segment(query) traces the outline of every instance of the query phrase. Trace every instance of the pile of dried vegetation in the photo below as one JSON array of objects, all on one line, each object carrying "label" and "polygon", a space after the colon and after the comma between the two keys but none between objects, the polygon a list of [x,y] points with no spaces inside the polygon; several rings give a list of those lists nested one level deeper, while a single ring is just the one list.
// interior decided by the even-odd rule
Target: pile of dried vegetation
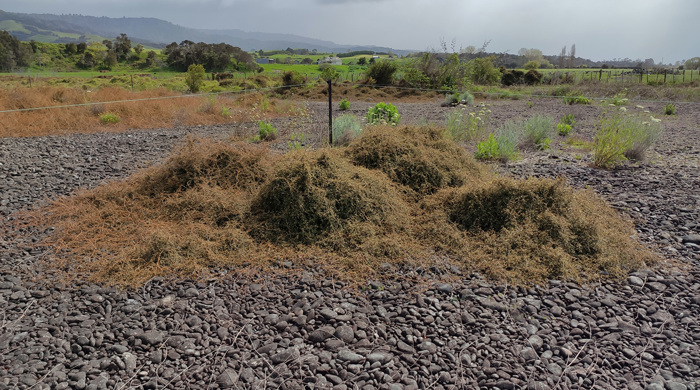
[{"label": "pile of dried vegetation", "polygon": [[562,181],[500,179],[443,136],[440,128],[378,127],[367,132],[344,149],[298,150],[281,155],[250,144],[192,139],[175,151],[163,164],[145,170],[122,182],[111,183],[55,202],[41,213],[41,225],[56,227],[47,244],[56,247],[59,260],[50,266],[104,282],[134,287],[155,276],[206,276],[226,268],[238,272],[281,271],[280,262],[295,269],[312,266],[339,278],[362,283],[368,279],[392,276],[386,269],[407,269],[447,262],[466,271],[480,271],[493,278],[516,283],[538,283],[552,277],[584,281],[609,275],[615,277],[649,264],[654,257],[632,238],[633,226],[591,192],[573,190]]}]

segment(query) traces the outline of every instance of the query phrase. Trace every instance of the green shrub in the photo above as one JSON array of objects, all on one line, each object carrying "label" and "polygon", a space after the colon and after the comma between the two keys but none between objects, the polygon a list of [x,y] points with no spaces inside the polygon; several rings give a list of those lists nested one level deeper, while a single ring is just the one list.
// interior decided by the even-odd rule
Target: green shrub
[{"label": "green shrub", "polygon": [[574,126],[576,122],[573,114],[567,114],[563,116],[562,117],[560,120],[561,123],[569,125],[573,127]]},{"label": "green shrub", "polygon": [[502,126],[497,129],[495,133],[490,133],[488,139],[477,144],[477,151],[475,157],[482,160],[497,160],[505,162],[514,158],[517,156],[517,145],[519,141],[522,127],[522,123],[513,121],[506,121]]},{"label": "green shrub", "polygon": [[326,81],[333,81],[337,80],[340,76],[340,75],[337,71],[334,66],[329,65],[329,66],[324,67],[321,72],[321,79],[322,79]]},{"label": "green shrub", "polygon": [[563,136],[567,136],[571,133],[572,129],[572,126],[568,124],[564,123],[559,123],[558,125],[557,123],[557,128],[559,135]]},{"label": "green shrub", "polygon": [[339,103],[339,108],[341,111],[345,111],[350,109],[350,102],[346,99],[342,99]]},{"label": "green shrub", "polygon": [[100,115],[100,119],[103,124],[114,124],[119,123],[121,119],[120,119],[118,115],[113,113],[108,112],[104,114]]},{"label": "green shrub", "polygon": [[370,124],[384,124],[395,125],[399,124],[400,116],[396,107],[393,104],[381,102],[372,107],[371,107],[366,115],[367,122]]},{"label": "green shrub", "polygon": [[271,123],[263,121],[259,121],[258,124],[259,130],[258,135],[256,138],[257,141],[271,141],[276,139],[278,131]]},{"label": "green shrub", "polygon": [[305,79],[302,75],[295,71],[285,71],[282,77],[282,86],[297,86],[301,85],[305,83]]},{"label": "green shrub", "polygon": [[187,86],[190,92],[195,93],[199,92],[203,83],[205,76],[205,70],[203,65],[192,64],[188,67],[187,74],[185,80]]},{"label": "green shrub", "polygon": [[464,108],[453,110],[447,115],[446,132],[447,137],[456,142],[466,142],[481,139],[486,129],[486,122],[491,111],[483,106],[477,113],[471,112],[467,112]]},{"label": "green shrub", "polygon": [[669,103],[670,104],[666,104],[664,108],[664,115],[675,115],[675,107],[673,104]]},{"label": "green shrub", "polygon": [[521,138],[522,124],[514,121],[507,121],[496,130],[495,134],[497,138],[499,152],[501,160],[506,161],[513,159],[517,156],[517,146]]},{"label": "green shrub", "polygon": [[524,140],[526,143],[539,149],[547,149],[549,142],[549,138],[552,134],[554,130],[554,122],[551,117],[537,114],[528,119],[523,125],[524,135]]},{"label": "green shrub", "polygon": [[306,138],[306,134],[302,133],[293,133],[290,137],[290,141],[288,141],[288,148],[291,150],[296,150],[304,148],[304,142]]},{"label": "green shrub", "polygon": [[617,94],[611,99],[610,103],[615,106],[623,106],[628,104],[629,100],[630,99],[626,98],[626,92],[622,92]]},{"label": "green shrub", "polygon": [[333,144],[337,146],[342,145],[347,145],[362,132],[362,127],[359,119],[355,115],[347,114],[334,119],[333,122],[332,132],[333,138]]},{"label": "green shrub", "polygon": [[524,80],[526,84],[531,85],[539,84],[541,81],[543,76],[542,73],[541,73],[534,69],[530,69],[523,77],[523,81]]},{"label": "green shrub", "polygon": [[474,96],[466,90],[465,92],[461,93],[458,92],[446,94],[445,99],[445,104],[449,105],[462,104],[473,104],[474,100]]},{"label": "green shrub", "polygon": [[477,150],[475,154],[475,158],[482,160],[494,160],[499,158],[500,156],[497,139],[492,132],[486,140],[482,141],[477,144]]},{"label": "green shrub", "polygon": [[594,164],[599,167],[609,169],[628,159],[637,160],[643,159],[645,152],[658,138],[663,131],[658,119],[651,117],[651,121],[644,121],[640,116],[628,115],[617,111],[616,114],[604,116],[600,121],[597,128],[593,146],[594,158]]},{"label": "green shrub", "polygon": [[501,78],[501,73],[499,69],[494,66],[495,56],[488,56],[490,57],[477,58],[470,61],[467,64],[469,71],[470,80],[475,84],[488,85],[492,85],[498,83]]},{"label": "green shrub", "polygon": [[367,68],[366,75],[368,79],[373,79],[377,85],[392,85],[394,80],[394,75],[398,69],[398,67],[394,62],[388,61],[376,61]]},{"label": "green shrub", "polygon": [[565,96],[563,97],[563,101],[564,103],[569,105],[578,104],[582,104],[584,105],[591,104],[591,99],[586,98],[579,92],[571,92],[569,96]]}]

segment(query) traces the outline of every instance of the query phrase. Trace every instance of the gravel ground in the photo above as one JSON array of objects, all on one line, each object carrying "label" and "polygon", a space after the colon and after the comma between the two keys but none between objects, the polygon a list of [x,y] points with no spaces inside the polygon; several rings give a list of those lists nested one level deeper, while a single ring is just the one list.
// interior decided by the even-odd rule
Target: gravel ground
[{"label": "gravel ground", "polygon": [[[403,281],[383,284],[371,283],[361,292],[309,272],[299,276],[250,281],[231,275],[205,282],[153,280],[135,292],[78,282],[66,286],[35,277],[42,273],[33,265],[43,254],[25,244],[37,239],[6,228],[0,239],[0,389],[202,389],[206,388],[359,389],[694,389],[700,386],[700,233],[700,112],[695,105],[677,104],[677,117],[663,119],[667,130],[646,163],[610,172],[590,168],[588,157],[556,143],[549,153],[525,153],[521,160],[498,169],[517,176],[565,176],[574,187],[592,187],[617,208],[635,220],[641,239],[664,255],[672,266],[633,273],[626,280],[581,286],[559,281],[535,288],[521,288],[491,283],[475,275],[462,275],[461,280],[424,287]],[[130,174],[137,168],[159,160],[190,133],[219,137],[246,132],[242,127],[204,127],[21,139],[0,139],[0,219],[7,228],[15,217],[15,212],[71,192]],[[492,102],[493,124],[539,112],[557,117],[574,111],[580,133],[590,137],[600,106],[567,107],[559,101],[540,101],[531,108],[523,101]],[[432,103],[397,104],[407,122],[441,121],[447,109]],[[323,135],[324,105],[312,103],[313,134]],[[353,113],[361,114],[369,104],[353,103]],[[293,122],[281,120],[278,124],[284,129]],[[651,112],[660,112],[660,106],[650,106]]]}]

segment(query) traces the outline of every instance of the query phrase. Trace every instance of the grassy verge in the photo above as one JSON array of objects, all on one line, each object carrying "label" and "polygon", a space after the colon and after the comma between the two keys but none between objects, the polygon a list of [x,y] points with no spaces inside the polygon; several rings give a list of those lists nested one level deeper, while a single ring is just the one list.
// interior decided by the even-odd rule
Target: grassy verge
[{"label": "grassy verge", "polygon": [[[260,94],[205,96],[190,96],[163,89],[159,89],[139,92],[131,92],[121,88],[109,87],[91,91],[75,88],[41,87],[39,88],[19,88],[7,90],[0,90],[0,106],[7,110],[17,110],[41,107],[72,106],[32,111],[0,113],[0,137],[19,137],[52,135],[74,133],[86,133],[167,127],[182,125],[215,124],[257,120],[275,117],[294,115],[299,112],[299,108],[291,102],[268,98]],[[119,120],[113,121],[104,121],[103,116],[108,113],[114,115]],[[117,103],[102,103],[115,101],[126,101]]]}]

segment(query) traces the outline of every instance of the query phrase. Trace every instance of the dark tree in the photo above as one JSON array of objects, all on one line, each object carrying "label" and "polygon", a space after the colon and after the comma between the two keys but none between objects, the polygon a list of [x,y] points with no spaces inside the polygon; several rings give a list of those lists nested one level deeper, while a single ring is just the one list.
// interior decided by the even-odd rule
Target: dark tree
[{"label": "dark tree", "polygon": [[145,63],[146,63],[147,66],[151,66],[155,64],[156,57],[156,53],[152,50],[148,52]]},{"label": "dark tree", "polygon": [[77,45],[74,43],[68,43],[66,44],[65,45],[65,50],[66,54],[71,55],[76,54],[77,52]]},{"label": "dark tree", "polygon": [[96,65],[96,60],[94,56],[91,52],[87,51],[86,51],[78,62],[77,65],[78,67],[87,69],[91,68]]},{"label": "dark tree", "polygon": [[85,42],[81,42],[76,45],[78,55],[79,54],[83,53],[86,51],[87,47],[87,43]]},{"label": "dark tree", "polygon": [[15,37],[11,35],[6,31],[0,31],[0,70],[7,72],[11,71],[17,67],[29,65],[33,52],[30,44],[21,42]]},{"label": "dark tree", "polygon": [[366,57],[360,57],[358,60],[357,64],[363,66],[367,64],[367,60]]},{"label": "dark tree", "polygon": [[114,46],[114,50],[119,60],[123,60],[127,58],[131,51],[131,42],[126,34],[122,33],[116,39]]}]

